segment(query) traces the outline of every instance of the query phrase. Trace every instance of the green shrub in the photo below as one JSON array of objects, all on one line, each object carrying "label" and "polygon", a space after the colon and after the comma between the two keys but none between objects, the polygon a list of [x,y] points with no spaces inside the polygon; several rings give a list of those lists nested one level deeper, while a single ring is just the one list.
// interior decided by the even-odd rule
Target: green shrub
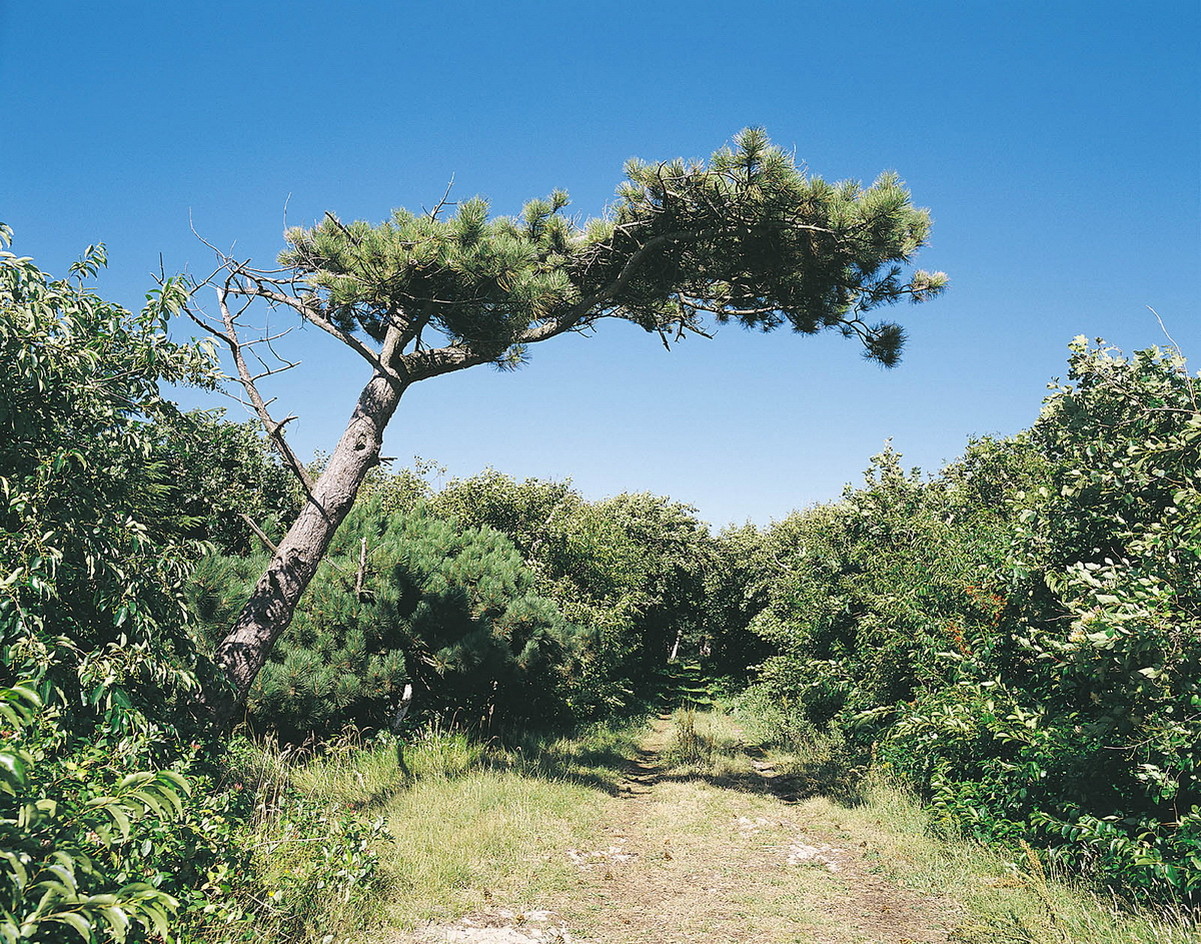
[{"label": "green shrub", "polygon": [[1072,346],[1070,384],[1055,387],[1033,429],[1009,440],[975,442],[963,458],[929,481],[903,473],[893,455],[879,456],[864,489],[849,491],[841,503],[810,510],[775,527],[767,539],[788,569],[769,584],[769,604],[754,625],[778,650],[763,666],[762,691],[817,725],[833,725],[917,784],[945,820],[980,837],[1036,840],[1066,867],[1085,870],[1136,895],[1197,897],[1201,892],[1201,419],[1193,384],[1180,358],[1151,349],[1126,358],[1078,339]]},{"label": "green shrub", "polygon": [[79,281],[53,280],[26,259],[0,251],[0,370],[6,393],[0,401],[0,687],[0,768],[8,773],[0,782],[0,876],[3,936],[41,941],[159,933],[177,906],[177,888],[168,878],[178,860],[159,843],[187,808],[188,734],[202,667],[182,603],[182,583],[200,549],[174,499],[161,431],[180,414],[159,392],[160,383],[212,384],[215,376],[211,352],[200,346],[175,344],[167,338],[166,322],[185,296],[181,284],[169,280],[137,315],[105,302],[82,285],[104,265],[103,247],[92,247],[71,272]]},{"label": "green shrub", "polygon": [[[414,685],[414,717],[443,717],[475,728],[533,719],[546,722],[566,714],[564,679],[576,630],[564,620],[557,606],[534,591],[534,577],[506,536],[488,527],[462,527],[419,509],[385,514],[378,500],[360,504],[339,530],[322,570],[303,599],[289,632],[280,640],[256,682],[247,706],[255,726],[274,729],[292,741],[314,734],[331,735],[349,725],[375,729],[385,727],[407,681]],[[213,558],[201,566],[194,581],[196,610],[215,632],[228,625],[262,562],[254,559]]]},{"label": "green shrub", "polygon": [[0,938],[7,942],[57,940],[67,927],[89,941],[103,932],[122,942],[137,928],[165,936],[179,902],[149,881],[145,866],[154,856],[153,826],[177,818],[190,788],[187,780],[170,771],[119,775],[104,751],[75,752],[65,771],[49,762],[47,746],[59,738],[53,719],[30,684],[0,689],[0,723],[13,731],[0,739]]},{"label": "green shrub", "polygon": [[[184,298],[185,286],[170,279],[137,315],[106,302],[83,285],[104,265],[103,247],[94,247],[71,270],[77,281],[51,279],[28,260],[0,251],[0,540],[0,940],[38,942],[163,939],[169,934],[205,940],[256,940],[267,877],[256,865],[251,828],[255,792],[221,777],[226,747],[197,721],[201,680],[207,673],[184,595],[185,584],[208,539],[236,543],[237,533],[212,508],[234,509],[212,491],[230,486],[210,466],[233,472],[254,444],[245,429],[231,437],[238,447],[212,455],[206,472],[187,480],[179,470],[202,471],[187,455],[204,456],[212,420],[184,416],[160,393],[160,384],[214,384],[215,362],[205,346],[170,342],[166,322]],[[335,883],[363,842],[358,828],[324,832],[305,885]],[[314,811],[297,809],[292,818],[308,823]]]},{"label": "green shrub", "polygon": [[584,629],[575,637],[570,702],[577,717],[629,707],[653,686],[655,673],[672,658],[696,658],[720,649],[728,627],[722,616],[709,610],[707,577],[716,569],[717,547],[691,506],[647,493],[623,494],[597,502],[588,502],[566,481],[514,480],[491,469],[472,478],[453,481],[430,501],[431,510],[466,527],[490,527],[508,535],[535,576],[534,592],[555,602],[568,622]]}]

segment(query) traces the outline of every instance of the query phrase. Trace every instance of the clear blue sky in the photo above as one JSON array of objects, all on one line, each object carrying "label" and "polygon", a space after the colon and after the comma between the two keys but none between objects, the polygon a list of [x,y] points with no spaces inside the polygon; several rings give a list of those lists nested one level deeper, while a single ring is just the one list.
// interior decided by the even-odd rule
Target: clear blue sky
[{"label": "clear blue sky", "polygon": [[[457,195],[485,194],[501,213],[561,185],[581,217],[602,213],[626,158],[704,157],[745,125],[762,125],[816,174],[869,180],[884,169],[897,169],[935,220],[932,243],[917,261],[952,275],[952,289],[936,303],[898,310],[911,336],[904,362],[888,372],[863,361],[850,341],[723,329],[715,340],[691,339],[669,355],[654,337],[615,322],[589,340],[569,336],[536,348],[531,365],[510,375],[483,368],[421,384],[406,397],[387,437],[385,454],[433,458],[459,476],[490,466],[516,476],[571,477],[589,497],[646,489],[692,503],[714,524],[780,518],[796,507],[837,496],[889,437],[911,464],[933,469],[960,453],[969,435],[1014,433],[1034,420],[1048,379],[1063,374],[1067,342],[1076,334],[1102,336],[1129,351],[1164,341],[1147,305],[1159,310],[1179,344],[1201,364],[1201,216],[1199,212],[1201,16],[1197,2],[975,2],[408,2],[0,2],[0,217],[17,231],[15,249],[60,274],[88,243],[106,241],[112,262],[99,290],[125,305],[138,306],[162,257],[168,271],[207,271],[211,258],[189,232],[189,216],[208,239],[267,264],[280,249],[284,205],[291,224],[311,222],[326,211],[378,221],[394,206],[431,206],[454,174]],[[285,409],[301,415],[293,438],[302,454],[333,446],[365,369],[311,330],[298,339],[304,366],[276,390]]]}]

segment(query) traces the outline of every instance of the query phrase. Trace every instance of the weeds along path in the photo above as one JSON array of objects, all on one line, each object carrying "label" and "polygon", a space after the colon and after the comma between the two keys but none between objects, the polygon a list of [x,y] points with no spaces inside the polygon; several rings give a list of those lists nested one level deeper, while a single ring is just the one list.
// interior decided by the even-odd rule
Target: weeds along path
[{"label": "weeds along path", "polygon": [[755,749],[741,745],[736,727],[725,730],[726,751],[715,750],[715,739],[696,732],[688,715],[681,719],[657,718],[611,795],[597,801],[605,805],[599,828],[586,846],[561,850],[576,871],[575,887],[549,896],[538,908],[519,912],[501,907],[467,916],[453,925],[427,928],[410,941],[490,944],[573,942],[580,944],[874,944],[924,944],[948,941],[947,903],[895,883],[880,874],[882,837],[887,827],[825,797],[796,799],[796,785]]}]

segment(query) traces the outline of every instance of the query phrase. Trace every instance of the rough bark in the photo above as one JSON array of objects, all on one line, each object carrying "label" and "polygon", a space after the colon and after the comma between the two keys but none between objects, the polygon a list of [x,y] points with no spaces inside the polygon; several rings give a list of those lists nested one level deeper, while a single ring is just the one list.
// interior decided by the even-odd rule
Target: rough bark
[{"label": "rough bark", "polygon": [[378,369],[361,393],[352,416],[321,477],[314,483],[304,508],[275,551],[268,568],[258,582],[238,618],[217,648],[213,658],[226,675],[232,690],[214,698],[213,708],[219,722],[228,723],[244,702],[250,688],[279,636],[288,628],[299,600],[316,572],[339,525],[351,510],[359,489],[368,472],[378,464],[384,430],[399,402],[406,386],[394,376]]}]

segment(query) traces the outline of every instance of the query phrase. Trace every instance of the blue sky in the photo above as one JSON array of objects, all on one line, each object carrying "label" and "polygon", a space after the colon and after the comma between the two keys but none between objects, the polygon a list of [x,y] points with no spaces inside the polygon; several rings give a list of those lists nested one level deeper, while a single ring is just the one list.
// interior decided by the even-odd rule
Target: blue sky
[{"label": "blue sky", "polygon": [[[509,375],[482,368],[420,384],[406,396],[388,434],[385,454],[432,458],[460,476],[491,466],[514,476],[571,477],[589,498],[645,489],[694,504],[713,524],[781,518],[794,508],[835,497],[889,438],[911,463],[931,470],[960,453],[969,435],[1013,433],[1034,421],[1047,381],[1065,372],[1066,343],[1077,334],[1100,336],[1130,351],[1165,340],[1147,306],[1155,306],[1186,353],[1201,361],[1201,146],[1201,12],[1195,2],[740,2],[388,2],[22,3],[0,0],[0,217],[16,230],[16,250],[58,274],[91,242],[107,242],[111,266],[98,285],[103,295],[138,306],[162,257],[168,271],[206,272],[211,258],[188,229],[266,264],[279,252],[283,222],[310,223],[328,209],[344,218],[383,219],[393,206],[432,206],[453,174],[456,196],[487,195],[498,212],[515,212],[524,200],[565,186],[581,218],[604,212],[626,158],[704,157],[746,125],[761,125],[815,174],[867,180],[895,168],[934,217],[933,239],[917,262],[950,273],[952,288],[935,303],[896,310],[911,337],[903,363],[890,372],[871,365],[843,338],[746,334],[734,326],[666,353],[655,337],[615,322],[590,339],[567,337],[537,347],[530,365]],[[300,416],[293,438],[302,455],[333,446],[363,378],[363,366],[312,330],[296,337],[303,367],[276,385],[281,405]]]}]

